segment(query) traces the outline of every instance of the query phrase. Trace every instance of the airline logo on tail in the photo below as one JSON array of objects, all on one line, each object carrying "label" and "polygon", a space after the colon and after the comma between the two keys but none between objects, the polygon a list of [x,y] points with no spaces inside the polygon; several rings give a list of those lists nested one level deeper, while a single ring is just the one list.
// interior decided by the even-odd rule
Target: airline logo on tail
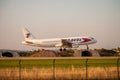
[{"label": "airline logo on tail", "polygon": [[30,33],[27,33],[26,36],[26,38],[29,38],[30,37]]},{"label": "airline logo on tail", "polygon": [[28,40],[36,38],[30,33],[30,31],[25,28],[23,28],[23,33],[25,40]]}]

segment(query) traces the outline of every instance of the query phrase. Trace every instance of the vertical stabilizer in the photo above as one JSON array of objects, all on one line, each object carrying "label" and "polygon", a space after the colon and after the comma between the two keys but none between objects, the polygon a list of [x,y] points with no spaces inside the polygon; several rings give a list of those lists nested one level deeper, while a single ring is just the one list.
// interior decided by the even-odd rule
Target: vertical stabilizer
[{"label": "vertical stabilizer", "polygon": [[23,28],[23,33],[25,40],[26,42],[26,40],[30,40],[35,38],[27,28]]}]

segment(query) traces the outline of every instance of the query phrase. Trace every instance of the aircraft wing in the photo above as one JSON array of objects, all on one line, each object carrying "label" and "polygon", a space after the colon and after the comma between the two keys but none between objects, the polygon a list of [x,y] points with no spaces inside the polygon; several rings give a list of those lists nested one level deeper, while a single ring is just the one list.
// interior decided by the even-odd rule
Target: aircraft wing
[{"label": "aircraft wing", "polygon": [[67,39],[62,39],[62,47],[72,48],[72,43],[66,40]]}]

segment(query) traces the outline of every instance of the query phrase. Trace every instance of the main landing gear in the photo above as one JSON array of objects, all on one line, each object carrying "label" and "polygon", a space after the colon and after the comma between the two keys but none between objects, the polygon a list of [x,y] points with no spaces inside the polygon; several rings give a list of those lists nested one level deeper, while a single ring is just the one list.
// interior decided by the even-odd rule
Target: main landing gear
[{"label": "main landing gear", "polygon": [[59,51],[66,51],[66,48],[60,48]]}]

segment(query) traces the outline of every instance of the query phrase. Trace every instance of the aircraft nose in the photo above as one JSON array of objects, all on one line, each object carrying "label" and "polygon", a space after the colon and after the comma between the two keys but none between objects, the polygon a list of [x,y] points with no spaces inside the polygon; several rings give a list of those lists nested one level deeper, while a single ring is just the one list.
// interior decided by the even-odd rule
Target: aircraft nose
[{"label": "aircraft nose", "polygon": [[97,43],[97,40],[96,39],[92,40],[95,42],[93,43]]},{"label": "aircraft nose", "polygon": [[97,42],[96,38],[95,40],[94,40],[96,44]]},{"label": "aircraft nose", "polygon": [[92,37],[91,36],[91,40],[95,43],[98,41]]}]

